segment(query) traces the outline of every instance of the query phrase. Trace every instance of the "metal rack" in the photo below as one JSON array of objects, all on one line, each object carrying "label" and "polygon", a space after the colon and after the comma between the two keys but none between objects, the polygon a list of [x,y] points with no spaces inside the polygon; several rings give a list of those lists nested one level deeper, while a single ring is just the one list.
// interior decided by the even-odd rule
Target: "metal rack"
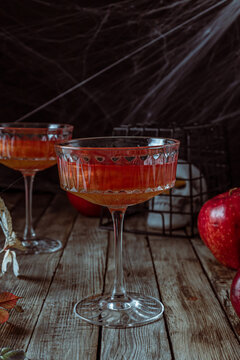
[{"label": "metal rack", "polygon": [[[143,204],[132,206],[127,209],[126,217],[134,216],[145,215],[147,230],[133,229],[126,226],[123,228],[125,232],[139,233],[149,235],[172,236],[186,236],[181,234],[181,230],[188,230],[188,234],[193,237],[197,235],[197,216],[202,205],[208,199],[218,194],[227,190],[231,187],[231,173],[226,129],[220,124],[208,124],[183,127],[181,128],[174,125],[168,128],[161,128],[127,125],[129,126],[114,127],[112,135],[117,136],[139,136],[162,137],[175,138],[180,140],[180,148],[177,175],[176,188],[169,191],[169,193],[160,195]],[[107,211],[103,211],[100,218],[100,227],[111,230],[113,229],[110,215]]]}]

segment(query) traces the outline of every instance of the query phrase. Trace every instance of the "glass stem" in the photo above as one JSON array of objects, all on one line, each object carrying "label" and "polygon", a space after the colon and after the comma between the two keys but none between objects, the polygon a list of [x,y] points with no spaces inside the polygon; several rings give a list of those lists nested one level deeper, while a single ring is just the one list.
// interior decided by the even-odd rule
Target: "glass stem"
[{"label": "glass stem", "polygon": [[32,174],[23,174],[24,178],[25,190],[25,226],[23,238],[26,242],[27,241],[35,240],[36,236],[35,232],[32,225],[32,195],[33,183],[35,175],[34,173]]},{"label": "glass stem", "polygon": [[114,247],[115,269],[115,274],[114,285],[111,298],[115,300],[119,298],[124,298],[126,297],[126,293],[123,273],[122,252],[122,243],[123,225],[124,217],[126,209],[116,210],[110,209],[111,215],[112,215],[114,230]]}]

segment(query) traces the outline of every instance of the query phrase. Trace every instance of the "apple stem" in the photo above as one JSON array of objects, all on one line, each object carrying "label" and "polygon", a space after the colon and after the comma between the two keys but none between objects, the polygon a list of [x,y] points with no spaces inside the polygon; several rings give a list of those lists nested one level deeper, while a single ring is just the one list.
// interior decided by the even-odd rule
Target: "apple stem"
[{"label": "apple stem", "polygon": [[238,189],[237,187],[230,189],[229,192],[230,197],[234,191]]}]

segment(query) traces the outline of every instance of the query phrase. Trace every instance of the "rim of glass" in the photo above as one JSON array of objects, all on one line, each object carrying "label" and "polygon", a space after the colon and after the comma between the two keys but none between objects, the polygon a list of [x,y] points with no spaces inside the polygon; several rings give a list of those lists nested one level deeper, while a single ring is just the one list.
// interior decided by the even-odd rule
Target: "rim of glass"
[{"label": "rim of glass", "polygon": [[74,126],[70,124],[62,123],[55,123],[35,122],[7,122],[5,123],[0,123],[0,130],[7,130],[5,129],[14,130],[29,130],[33,129],[38,130],[48,130],[55,131],[61,129],[67,129],[72,130]]},{"label": "rim of glass", "polygon": [[[97,137],[77,138],[69,140],[56,144],[55,143],[55,148],[73,150],[86,150],[90,151],[99,150],[106,150],[104,151],[113,150],[125,150],[132,149],[130,150],[136,149],[134,150],[143,149],[153,149],[166,148],[178,145],[179,147],[180,143],[180,140],[164,137],[160,137],[138,136],[107,136],[105,137]],[[92,147],[86,146],[87,147],[81,146],[71,146],[74,142],[81,141],[101,140],[104,139],[122,139],[124,140],[129,139],[127,140],[136,139],[152,139],[167,140],[172,142],[173,143],[158,145],[153,145],[135,146],[137,145],[122,147],[124,146],[118,147],[95,147],[97,146]]]}]

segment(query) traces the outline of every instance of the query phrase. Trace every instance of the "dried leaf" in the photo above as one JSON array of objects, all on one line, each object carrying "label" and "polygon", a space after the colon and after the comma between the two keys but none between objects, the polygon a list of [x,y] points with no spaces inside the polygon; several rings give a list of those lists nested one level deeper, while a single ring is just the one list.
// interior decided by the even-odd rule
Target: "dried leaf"
[{"label": "dried leaf", "polygon": [[25,352],[22,350],[12,350],[8,348],[3,348],[1,352],[0,353],[0,360],[23,360],[27,359],[26,356]]},{"label": "dried leaf", "polygon": [[0,225],[2,229],[5,236],[5,243],[4,247],[1,252],[5,250],[7,250],[11,248],[15,248],[24,251],[25,249],[21,242],[17,237],[12,227],[12,219],[10,214],[2,198],[0,196]]},{"label": "dried leaf", "polygon": [[11,236],[12,230],[12,221],[11,216],[2,198],[0,196],[0,215],[1,221],[0,219],[1,226],[6,238]]},{"label": "dried leaf", "polygon": [[1,324],[7,321],[9,317],[9,315],[8,311],[0,308],[0,324]]},{"label": "dried leaf", "polygon": [[13,270],[14,274],[16,277],[19,276],[19,266],[17,261],[16,254],[14,251],[11,251],[12,255],[13,266]]},{"label": "dried leaf", "polygon": [[17,303],[18,299],[22,298],[8,292],[2,292],[4,293],[0,293],[0,307],[4,308],[5,309],[11,309],[15,307]]},{"label": "dried leaf", "polygon": [[26,251],[26,249],[22,244],[22,243],[18,238],[15,233],[16,232],[12,232],[12,233],[11,237],[6,239],[4,247],[3,251],[4,250],[13,249],[11,248],[17,249],[22,251]]},{"label": "dried leaf", "polygon": [[11,348],[2,348],[0,354],[1,355],[3,355],[8,352],[11,351]]},{"label": "dried leaf", "polygon": [[25,310],[21,307],[23,306],[17,305],[14,307],[14,310],[18,312],[19,313],[23,313],[24,311]]},{"label": "dried leaf", "polygon": [[13,270],[14,274],[16,277],[19,276],[19,266],[17,261],[16,254],[14,251],[10,250],[6,250],[5,253],[2,263],[2,272],[0,275],[0,277],[6,273],[7,271],[8,264],[14,263],[13,264]]},{"label": "dried leaf", "polygon": [[2,274],[5,274],[6,273],[8,264],[11,264],[12,262],[12,254],[10,250],[7,250],[5,253],[2,264]]}]

